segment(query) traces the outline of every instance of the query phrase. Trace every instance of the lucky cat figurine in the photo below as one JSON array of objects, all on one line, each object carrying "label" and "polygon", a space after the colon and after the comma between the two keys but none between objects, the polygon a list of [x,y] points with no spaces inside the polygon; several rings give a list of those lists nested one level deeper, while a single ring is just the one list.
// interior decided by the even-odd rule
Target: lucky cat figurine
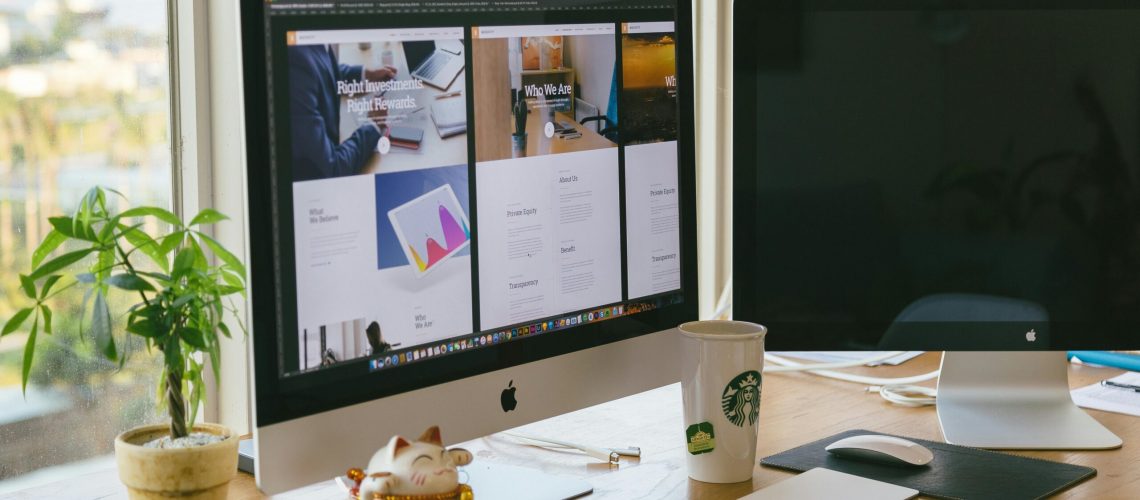
[{"label": "lucky cat figurine", "polygon": [[431,426],[416,441],[410,442],[399,436],[392,437],[386,446],[375,453],[359,481],[359,499],[364,500],[405,496],[409,498],[454,494],[456,498],[461,498],[460,492],[467,493],[466,497],[470,497],[470,489],[460,488],[457,466],[470,464],[474,457],[466,450],[458,448],[445,449],[442,444],[439,427]]}]

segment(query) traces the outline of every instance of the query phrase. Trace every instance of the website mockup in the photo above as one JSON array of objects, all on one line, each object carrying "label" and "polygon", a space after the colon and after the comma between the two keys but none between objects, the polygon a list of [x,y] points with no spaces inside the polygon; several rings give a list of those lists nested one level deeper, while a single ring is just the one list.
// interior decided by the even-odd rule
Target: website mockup
[{"label": "website mockup", "polygon": [[[423,29],[302,31],[288,33],[291,137],[295,181],[293,186],[300,371],[375,355],[403,346],[420,345],[474,331],[471,309],[472,299],[465,101],[462,97],[463,28],[444,27]],[[412,76],[424,59],[443,53],[453,65],[437,87]],[[464,130],[443,130],[441,123]]]},{"label": "website mockup", "polygon": [[677,118],[678,113],[675,38],[673,22],[650,22],[646,23],[626,23],[622,25],[623,77],[623,137],[625,141],[625,170],[628,288],[631,299],[679,289],[681,280],[680,251],[680,216],[678,179]]},{"label": "website mockup", "polygon": [[609,22],[556,24],[419,26],[406,28],[286,30],[271,45],[286,66],[273,68],[279,90],[272,123],[279,153],[275,165],[289,179],[296,293],[296,329],[284,338],[283,376],[366,362],[371,371],[671,306],[681,300],[681,241],[678,175],[676,74],[672,23]]},{"label": "website mockup", "polygon": [[[486,143],[486,160],[476,164],[480,221],[479,262],[481,320],[485,327],[494,328],[622,300],[618,149],[616,142],[574,118],[588,103],[599,116],[605,117],[607,101],[592,105],[586,99],[613,93],[616,54],[613,24],[585,25],[478,27],[473,30],[473,59],[476,72],[507,66],[508,72],[476,77],[475,99],[511,96],[513,102],[503,102],[495,112],[476,119],[477,148]],[[510,139],[510,155],[493,156],[494,144]],[[543,70],[544,65],[556,68],[573,68],[573,71]]]}]

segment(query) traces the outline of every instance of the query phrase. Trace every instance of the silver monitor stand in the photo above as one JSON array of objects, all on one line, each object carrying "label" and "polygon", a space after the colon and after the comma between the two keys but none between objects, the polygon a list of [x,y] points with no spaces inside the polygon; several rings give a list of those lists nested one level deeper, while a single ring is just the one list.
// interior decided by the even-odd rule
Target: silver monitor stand
[{"label": "silver monitor stand", "polygon": [[1074,404],[1071,398],[1068,380],[1068,365],[1064,351],[1036,351],[1032,352],[944,352],[937,390],[937,412],[945,442],[952,444],[979,448],[1008,449],[1097,450],[1120,448],[1122,440]]}]

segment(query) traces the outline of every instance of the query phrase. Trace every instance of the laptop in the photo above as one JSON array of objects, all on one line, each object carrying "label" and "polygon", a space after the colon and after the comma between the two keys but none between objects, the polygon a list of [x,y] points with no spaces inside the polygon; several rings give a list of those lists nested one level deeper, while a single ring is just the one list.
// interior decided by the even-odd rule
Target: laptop
[{"label": "laptop", "polygon": [[425,83],[442,90],[447,90],[464,67],[464,59],[462,53],[462,45],[458,44],[454,47],[437,48],[435,41],[403,41],[402,45],[408,66],[411,70],[411,76],[421,80]]}]

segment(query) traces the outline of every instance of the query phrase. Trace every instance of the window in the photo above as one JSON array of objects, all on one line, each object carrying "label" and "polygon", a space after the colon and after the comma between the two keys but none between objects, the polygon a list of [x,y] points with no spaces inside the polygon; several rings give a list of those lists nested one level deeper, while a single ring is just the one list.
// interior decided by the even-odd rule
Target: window
[{"label": "window", "polygon": [[[96,184],[113,188],[127,197],[115,203],[171,206],[172,184],[166,2],[151,0],[0,0],[0,325],[24,304],[17,275],[29,271],[31,253],[48,231],[47,216],[69,213],[82,193]],[[17,332],[0,339],[0,494],[29,485],[38,469],[78,462],[89,467],[109,467],[115,434],[141,424],[163,421],[153,404],[160,367],[138,342],[126,345],[131,354],[124,368],[100,358],[90,341],[81,340],[78,312],[82,298],[70,296],[56,304],[55,335],[40,336],[26,397],[21,394],[21,366],[26,332]]]}]

